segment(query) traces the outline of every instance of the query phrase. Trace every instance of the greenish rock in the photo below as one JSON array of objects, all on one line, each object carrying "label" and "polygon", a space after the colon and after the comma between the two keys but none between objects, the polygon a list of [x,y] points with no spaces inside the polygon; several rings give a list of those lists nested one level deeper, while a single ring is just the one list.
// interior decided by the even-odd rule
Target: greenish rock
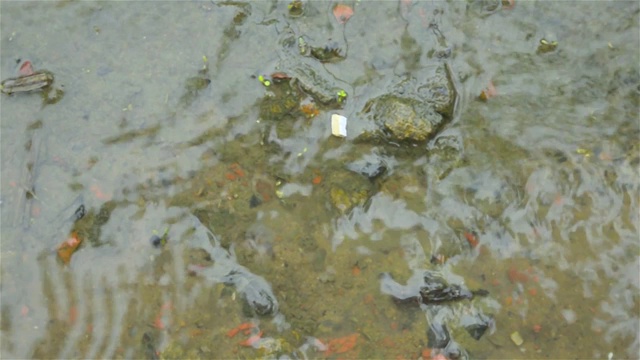
[{"label": "greenish rock", "polygon": [[559,43],[555,40],[549,40],[545,38],[544,38],[540,40],[536,53],[538,54],[542,54],[549,53],[555,51]]},{"label": "greenish rock", "polygon": [[259,101],[259,115],[262,120],[280,120],[297,116],[300,112],[301,93],[297,88],[293,87],[289,81],[273,81],[267,88],[268,90],[263,98]]},{"label": "greenish rock", "polygon": [[371,195],[373,188],[372,183],[365,177],[353,172],[346,170],[338,170],[331,174],[326,181],[329,187],[330,197],[331,204],[342,214],[349,213],[355,206],[362,205],[368,200]]},{"label": "greenish rock", "polygon": [[288,6],[289,15],[292,17],[298,17],[304,14],[304,5],[302,1],[300,0],[293,0]]},{"label": "greenish rock", "polygon": [[390,142],[397,146],[401,143],[422,143],[432,139],[445,124],[453,118],[458,95],[453,78],[453,74],[448,63],[439,62],[434,65],[423,69],[415,76],[405,76],[401,78],[391,87],[388,93],[368,101],[360,113],[361,123],[356,125],[360,134],[356,140],[364,142]]},{"label": "greenish rock", "polygon": [[337,42],[333,41],[326,45],[317,47],[312,47],[310,52],[311,56],[324,63],[327,62],[336,62],[344,60],[346,57],[346,52]]},{"label": "greenish rock", "polygon": [[460,135],[441,134],[428,149],[429,155],[428,169],[424,170],[434,174],[435,174],[437,179],[441,180],[445,178],[455,169],[464,166],[467,162],[463,155],[463,142]]},{"label": "greenish rock", "polygon": [[428,79],[426,83],[418,88],[418,92],[420,99],[432,105],[436,111],[446,117],[451,118],[453,115],[457,94],[452,78],[452,74],[449,65],[444,64],[435,68],[435,71],[432,76]]},{"label": "greenish rock", "polygon": [[52,105],[58,103],[64,96],[64,90],[63,90],[59,88],[47,87],[49,88],[45,88],[41,94],[42,101],[43,105]]},{"label": "greenish rock", "polygon": [[366,190],[360,190],[353,192],[344,189],[338,186],[331,188],[330,193],[331,201],[334,207],[340,211],[341,213],[345,213],[349,211],[357,205],[363,204],[368,198],[368,194]]},{"label": "greenish rock", "polygon": [[[289,116],[294,116],[299,111],[300,99],[298,95],[291,91],[280,91],[269,93],[264,96],[260,103],[260,118],[267,120],[280,120]],[[280,86],[278,85],[273,85],[273,87]]]},{"label": "greenish rock", "polygon": [[292,78],[294,84],[299,86],[301,90],[312,97],[317,101],[325,105],[336,105],[339,103],[338,98],[338,94],[341,89],[333,85],[327,78],[320,76],[316,70],[310,65],[303,62],[299,62],[292,67],[289,73]]},{"label": "greenish rock", "polygon": [[211,80],[203,76],[192,77],[187,79],[185,82],[185,91],[181,97],[179,101],[182,106],[187,107],[191,105],[197,98],[200,92],[208,87],[211,82]]},{"label": "greenish rock", "polygon": [[434,135],[435,131],[441,127],[444,122],[443,117],[427,104],[411,98],[406,98],[393,95],[384,95],[370,101],[365,105],[364,116],[370,123],[374,124],[374,128],[362,134],[359,139],[366,140],[374,140],[385,139],[394,142],[423,142],[429,139]]},{"label": "greenish rock", "polygon": [[453,74],[450,67],[447,63],[442,62],[434,66],[423,69],[419,78],[414,76],[407,76],[400,81],[392,88],[391,93],[396,94],[400,94],[405,97],[415,98],[415,99],[428,104],[433,107],[435,111],[448,118],[453,116],[455,104],[458,95],[453,81]]}]

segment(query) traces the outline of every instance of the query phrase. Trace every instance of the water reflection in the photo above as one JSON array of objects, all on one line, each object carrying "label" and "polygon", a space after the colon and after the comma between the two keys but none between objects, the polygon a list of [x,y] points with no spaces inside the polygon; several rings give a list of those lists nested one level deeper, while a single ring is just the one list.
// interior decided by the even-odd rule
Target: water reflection
[{"label": "water reflection", "polygon": [[[56,74],[56,81],[65,85],[65,98],[43,110],[33,106],[32,96],[2,96],[1,250],[2,262],[1,352],[4,357],[167,358],[264,357],[323,358],[435,358],[439,352],[450,358],[615,357],[638,355],[638,320],[639,127],[637,117],[639,85],[637,3],[581,3],[577,12],[575,3],[519,3],[511,10],[495,2],[428,3],[403,1],[353,4],[354,16],[337,23],[330,3],[306,2],[304,16],[288,17],[287,3],[193,3],[185,6],[132,4],[125,13],[119,4],[3,4],[2,34],[18,34],[2,40],[3,78],[12,77],[14,58],[28,56]],[[396,96],[413,96],[405,84],[427,78],[435,63],[445,62],[460,97],[455,111],[443,111],[443,130],[433,141],[408,145],[376,133],[376,141],[331,138],[327,120],[334,111],[345,115],[354,128],[362,127],[368,102],[394,90]],[[427,270],[439,273],[447,283],[490,294],[444,305],[419,303]],[[68,41],[41,31],[54,18],[73,29],[100,28]],[[66,266],[58,260],[55,250],[76,229],[84,241]],[[308,54],[334,39],[347,57],[321,64]],[[296,79],[282,88],[266,87],[256,77],[281,71]],[[207,86],[184,90],[184,82],[202,70],[202,55],[208,56]],[[419,300],[410,306],[397,303],[386,287],[410,291]],[[381,120],[398,138],[408,122]],[[83,224],[71,220],[79,200],[88,210]],[[491,80],[498,93],[482,102],[476,98]],[[410,118],[417,113],[397,103],[377,105],[384,109],[399,109]],[[332,84],[349,93],[344,103],[336,104],[333,91]],[[318,102],[317,115],[310,117],[296,106]],[[550,51],[537,52],[541,39],[558,42]],[[59,61],[72,46],[84,49],[73,59]],[[155,247],[149,240],[156,234],[166,235],[166,245]],[[177,13],[189,15],[188,24],[170,17]],[[465,329],[480,324],[487,330],[481,334]],[[382,281],[387,272],[401,289]],[[524,342],[514,345],[515,332]]]}]

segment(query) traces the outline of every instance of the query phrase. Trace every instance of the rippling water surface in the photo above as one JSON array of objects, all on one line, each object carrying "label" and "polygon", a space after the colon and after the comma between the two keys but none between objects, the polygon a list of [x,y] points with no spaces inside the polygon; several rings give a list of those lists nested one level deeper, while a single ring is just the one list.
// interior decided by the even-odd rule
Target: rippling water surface
[{"label": "rippling water surface", "polygon": [[[1,96],[1,264],[0,355],[4,358],[435,358],[439,352],[449,358],[636,358],[640,350],[639,245],[639,154],[640,38],[638,2],[586,2],[496,1],[401,1],[348,1],[353,14],[344,24],[333,16],[334,2],[303,1],[303,15],[290,16],[287,2],[3,2],[1,6],[1,79],[15,77],[23,60],[55,73],[55,86],[65,94],[57,104],[44,105],[38,93]],[[446,62],[459,95],[451,121],[429,143],[354,142],[369,99],[397,90],[398,79],[415,78]],[[285,65],[308,63],[320,79],[348,93],[340,106],[318,106],[316,116],[267,100],[279,88],[259,83],[260,74],[275,81]],[[420,304],[416,299],[425,274],[436,274],[448,283],[489,294],[442,304]],[[350,132],[346,138],[331,137],[330,114],[345,114]],[[308,47],[336,49],[342,60],[323,63],[303,52]],[[70,237],[83,241],[66,266],[55,251]],[[476,341],[468,325],[484,318],[485,332]],[[492,83],[497,92],[485,102],[477,97]],[[366,179],[367,164],[385,170]],[[82,204],[85,215],[75,222],[74,213]]]}]

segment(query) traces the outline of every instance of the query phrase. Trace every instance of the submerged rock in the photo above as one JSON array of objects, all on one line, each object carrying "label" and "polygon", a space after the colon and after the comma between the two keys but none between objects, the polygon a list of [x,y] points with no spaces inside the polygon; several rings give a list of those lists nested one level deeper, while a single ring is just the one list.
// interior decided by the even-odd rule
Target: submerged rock
[{"label": "submerged rock", "polygon": [[423,282],[419,285],[415,281],[411,281],[406,285],[402,285],[395,281],[388,273],[384,273],[381,277],[381,288],[382,292],[390,295],[396,300],[400,302],[413,301],[418,300],[425,304],[436,304],[471,299],[475,296],[484,296],[488,295],[488,291],[481,289],[472,291],[461,285],[448,283],[439,275],[435,272],[431,271],[424,271],[423,276]]},{"label": "submerged rock", "polygon": [[465,349],[456,342],[450,332],[456,333],[458,329],[463,328],[476,340],[480,339],[493,324],[493,318],[484,314],[471,303],[464,305],[466,309],[462,312],[455,311],[452,303],[462,300],[471,299],[477,295],[485,296],[489,293],[484,290],[471,291],[461,284],[449,284],[438,272],[426,270],[422,271],[418,270],[407,280],[407,284],[403,285],[397,282],[387,273],[382,273],[380,285],[381,292],[390,295],[396,304],[420,306],[426,314],[429,325],[426,329],[428,348],[436,349],[436,353],[445,355],[448,359],[468,359],[469,357]]},{"label": "submerged rock", "polygon": [[348,169],[365,177],[372,181],[373,181],[380,177],[387,172],[389,166],[385,160],[381,157],[373,156],[369,156],[369,157],[357,160],[346,165]]},{"label": "submerged rock", "polygon": [[292,78],[292,84],[299,86],[303,92],[311,96],[320,103],[327,106],[336,108],[341,107],[341,100],[339,96],[340,87],[335,86],[328,75],[317,71],[315,67],[302,61],[295,62],[297,63],[289,62],[287,66],[289,67],[288,72]]},{"label": "submerged rock", "polygon": [[399,142],[407,141],[418,142],[422,142],[428,140],[443,123],[443,118],[431,107],[414,99],[401,97],[393,95],[384,95],[370,101],[365,107],[364,113],[366,114],[365,118],[371,121],[376,125],[373,131],[364,133],[360,138],[369,139],[386,138],[387,140]]},{"label": "submerged rock", "polygon": [[341,169],[330,173],[327,177],[326,182],[329,189],[331,204],[342,214],[347,213],[357,206],[363,205],[370,197],[374,188],[370,180],[361,175],[345,169]]},{"label": "submerged rock", "polygon": [[209,266],[196,265],[192,265],[188,268],[191,272],[201,276],[214,283],[222,283],[234,287],[242,296],[246,306],[252,313],[260,316],[275,315],[278,311],[278,303],[269,283],[262,277],[252,273],[250,270],[242,266],[237,263],[234,256],[225,249],[220,246],[219,242],[213,234],[194,216],[193,219],[195,232],[191,240],[191,245],[196,249],[200,249],[206,252],[213,264]]},{"label": "submerged rock", "polygon": [[404,78],[391,88],[389,93],[370,100],[365,105],[361,113],[364,123],[362,132],[358,139],[368,142],[377,142],[381,140],[398,143],[407,142],[424,142],[432,138],[453,116],[457,95],[448,65],[441,64],[428,71],[425,78],[420,81],[410,77]]},{"label": "submerged rock", "polygon": [[299,114],[301,95],[296,89],[292,88],[288,82],[282,83],[275,83],[269,87],[270,91],[265,94],[259,105],[260,109],[259,115],[262,120],[281,120],[290,117],[294,117]]}]

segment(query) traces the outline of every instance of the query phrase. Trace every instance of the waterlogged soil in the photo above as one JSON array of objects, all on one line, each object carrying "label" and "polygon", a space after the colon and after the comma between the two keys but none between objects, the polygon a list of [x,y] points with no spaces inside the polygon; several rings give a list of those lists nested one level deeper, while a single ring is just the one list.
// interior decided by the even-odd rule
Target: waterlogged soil
[{"label": "waterlogged soil", "polygon": [[[0,33],[0,73],[3,80],[18,77],[21,64],[29,59],[35,71],[46,69],[56,76],[52,86],[65,92],[56,103],[43,102],[38,93],[17,93],[0,97],[0,356],[4,358],[635,358],[640,350],[639,141],[640,31],[638,2],[601,2],[459,1],[451,2],[2,2]],[[382,104],[374,123],[367,114],[372,99],[409,98],[424,89],[424,113],[435,114],[438,96],[457,93],[454,106],[436,114],[443,121],[427,137],[416,137],[394,111],[398,104]],[[419,300],[425,274],[484,296],[468,296],[445,303],[425,304]],[[363,130],[380,124],[403,124],[401,139],[385,136],[385,125],[377,129],[376,142],[357,139]],[[450,69],[447,94],[430,85],[429,75],[439,68]],[[346,116],[348,135],[343,139],[331,135],[330,115],[336,113]],[[56,252],[62,244],[78,246],[67,265]],[[481,332],[468,329],[478,318],[487,323]]]}]

